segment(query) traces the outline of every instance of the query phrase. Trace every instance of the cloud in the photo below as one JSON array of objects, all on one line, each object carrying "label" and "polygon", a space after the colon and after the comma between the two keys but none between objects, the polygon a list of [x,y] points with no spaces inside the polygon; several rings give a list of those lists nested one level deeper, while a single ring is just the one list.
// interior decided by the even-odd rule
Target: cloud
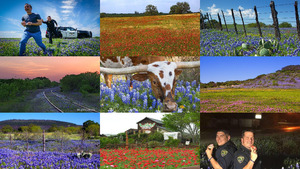
[{"label": "cloud", "polygon": [[0,38],[21,38],[23,34],[23,31],[0,31]]},{"label": "cloud", "polygon": [[217,15],[220,11],[221,13],[221,9],[220,8],[216,8],[216,6],[214,3],[211,7],[207,7],[208,9],[208,11],[206,11],[212,15]]}]

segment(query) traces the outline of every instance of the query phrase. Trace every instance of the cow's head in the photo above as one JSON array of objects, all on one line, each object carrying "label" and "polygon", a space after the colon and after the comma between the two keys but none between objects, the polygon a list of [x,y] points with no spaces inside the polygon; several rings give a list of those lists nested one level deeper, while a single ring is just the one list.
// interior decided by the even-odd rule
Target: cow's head
[{"label": "cow's head", "polygon": [[143,73],[135,74],[132,78],[139,81],[143,81],[147,79],[150,79],[151,83],[151,87],[155,97],[163,102],[163,110],[168,112],[177,110],[177,105],[174,99],[174,95],[175,91],[176,81],[182,70],[175,69],[177,68],[177,67],[176,63],[172,62],[155,62],[153,63],[148,65],[147,73],[141,74]]},{"label": "cow's head", "polygon": [[143,81],[147,79],[150,79],[153,92],[156,98],[163,101],[163,111],[173,111],[177,109],[177,104],[175,103],[174,96],[175,90],[176,80],[182,71],[179,69],[184,69],[200,67],[200,61],[188,62],[171,62],[161,61],[159,62],[155,62],[151,64],[147,65],[142,65],[118,69],[114,68],[101,68],[100,73],[123,75],[137,73],[132,78],[139,81]]}]

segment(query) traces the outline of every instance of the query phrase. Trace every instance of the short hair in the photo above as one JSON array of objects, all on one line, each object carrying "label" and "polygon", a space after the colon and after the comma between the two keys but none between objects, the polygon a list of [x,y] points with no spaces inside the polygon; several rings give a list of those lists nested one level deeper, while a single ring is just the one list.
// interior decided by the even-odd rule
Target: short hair
[{"label": "short hair", "polygon": [[30,8],[32,8],[31,4],[27,3],[24,4],[30,6]]},{"label": "short hair", "polygon": [[243,138],[245,134],[245,132],[252,132],[253,134],[254,135],[255,135],[254,131],[250,129],[248,130],[243,130],[242,133],[241,137],[242,136],[241,138]]},{"label": "short hair", "polygon": [[226,134],[224,135],[229,135],[230,137],[230,132],[227,130],[221,129],[216,132],[224,132]]},{"label": "short hair", "polygon": [[52,16],[47,16],[50,17]]}]

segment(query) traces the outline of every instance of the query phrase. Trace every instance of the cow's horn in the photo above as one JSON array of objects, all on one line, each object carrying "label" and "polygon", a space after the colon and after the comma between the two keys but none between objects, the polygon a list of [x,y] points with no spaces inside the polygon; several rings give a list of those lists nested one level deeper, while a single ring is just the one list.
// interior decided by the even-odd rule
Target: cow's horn
[{"label": "cow's horn", "polygon": [[100,73],[110,74],[119,75],[123,75],[136,73],[141,72],[146,72],[148,67],[147,65],[141,65],[137,66],[122,68],[108,68],[100,67]]},{"label": "cow's horn", "polygon": [[176,62],[178,70],[179,69],[195,68],[200,67],[200,61],[195,61],[191,62]]}]

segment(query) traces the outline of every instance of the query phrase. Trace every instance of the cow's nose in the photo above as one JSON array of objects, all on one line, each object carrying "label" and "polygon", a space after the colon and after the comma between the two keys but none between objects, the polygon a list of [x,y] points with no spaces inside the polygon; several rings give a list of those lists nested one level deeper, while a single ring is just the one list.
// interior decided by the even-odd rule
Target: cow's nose
[{"label": "cow's nose", "polygon": [[173,102],[165,102],[167,103],[163,103],[163,111],[166,112],[171,112],[176,110],[177,108],[177,103]]}]

